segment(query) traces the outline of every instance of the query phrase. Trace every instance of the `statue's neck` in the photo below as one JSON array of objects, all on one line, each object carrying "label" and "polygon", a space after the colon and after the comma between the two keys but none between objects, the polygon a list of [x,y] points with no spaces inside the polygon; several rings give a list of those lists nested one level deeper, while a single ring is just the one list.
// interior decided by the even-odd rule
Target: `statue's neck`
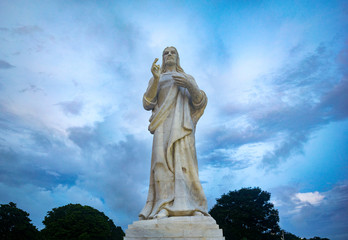
[{"label": "statue's neck", "polygon": [[175,72],[176,70],[176,65],[167,65],[166,68],[166,72]]}]

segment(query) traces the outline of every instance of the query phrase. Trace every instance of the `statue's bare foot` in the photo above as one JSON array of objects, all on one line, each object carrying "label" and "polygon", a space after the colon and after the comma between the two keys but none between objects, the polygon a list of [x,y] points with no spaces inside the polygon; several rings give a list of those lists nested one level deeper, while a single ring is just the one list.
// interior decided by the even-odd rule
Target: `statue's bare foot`
[{"label": "statue's bare foot", "polygon": [[142,215],[140,215],[139,218],[139,220],[145,220],[145,217]]},{"label": "statue's bare foot", "polygon": [[204,214],[198,211],[194,212],[193,216],[204,216]]},{"label": "statue's bare foot", "polygon": [[166,209],[162,209],[158,214],[156,214],[154,218],[159,219],[168,217],[169,215],[168,211]]}]

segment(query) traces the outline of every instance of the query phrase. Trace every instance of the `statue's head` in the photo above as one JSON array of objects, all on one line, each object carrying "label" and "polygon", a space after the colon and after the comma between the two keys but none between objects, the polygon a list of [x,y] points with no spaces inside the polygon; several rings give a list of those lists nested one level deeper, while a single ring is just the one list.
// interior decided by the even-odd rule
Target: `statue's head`
[{"label": "statue's head", "polygon": [[170,47],[166,47],[163,52],[162,56],[162,60],[161,73],[165,73],[167,71],[167,67],[175,65],[176,67],[176,71],[184,73],[184,71],[181,67],[180,64],[180,60],[178,52],[176,48],[172,46]]}]

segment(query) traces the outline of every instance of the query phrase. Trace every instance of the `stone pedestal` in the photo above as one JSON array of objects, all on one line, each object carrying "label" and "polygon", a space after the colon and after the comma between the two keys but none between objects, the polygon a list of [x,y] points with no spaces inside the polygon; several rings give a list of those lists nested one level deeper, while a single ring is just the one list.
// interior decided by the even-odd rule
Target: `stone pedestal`
[{"label": "stone pedestal", "polygon": [[171,217],[167,218],[159,219],[136,221],[132,224],[128,226],[124,240],[170,240],[179,240],[177,239],[186,240],[224,240],[222,231],[216,223],[212,217],[202,216],[187,216],[185,217]]}]

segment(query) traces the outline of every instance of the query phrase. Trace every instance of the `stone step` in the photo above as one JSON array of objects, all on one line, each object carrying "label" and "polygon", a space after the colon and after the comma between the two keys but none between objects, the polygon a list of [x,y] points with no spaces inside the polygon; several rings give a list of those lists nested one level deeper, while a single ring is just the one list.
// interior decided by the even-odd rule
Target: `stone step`
[{"label": "stone step", "polygon": [[195,237],[187,238],[181,238],[183,237],[177,238],[166,238],[168,237],[163,238],[159,238],[149,237],[150,238],[142,237],[125,237],[124,240],[225,240],[225,238],[224,237],[220,237],[208,238],[203,237],[193,238]]},{"label": "stone step", "polygon": [[222,234],[222,230],[220,229],[208,229],[204,228],[190,229],[180,229],[173,227],[167,226],[169,227],[158,229],[160,228],[146,229],[131,229],[130,231],[126,231],[126,236],[129,237],[135,237],[139,236],[148,237],[154,236],[167,237],[180,237],[184,236],[197,237],[208,237],[221,236]]},{"label": "stone step", "polygon": [[218,226],[213,218],[205,216],[199,217],[172,217],[160,219],[147,220],[137,221],[130,225],[126,231],[126,235],[125,240],[147,240],[151,239],[156,240],[160,239],[162,240],[177,239],[214,240],[222,240],[224,239],[222,231]]}]

